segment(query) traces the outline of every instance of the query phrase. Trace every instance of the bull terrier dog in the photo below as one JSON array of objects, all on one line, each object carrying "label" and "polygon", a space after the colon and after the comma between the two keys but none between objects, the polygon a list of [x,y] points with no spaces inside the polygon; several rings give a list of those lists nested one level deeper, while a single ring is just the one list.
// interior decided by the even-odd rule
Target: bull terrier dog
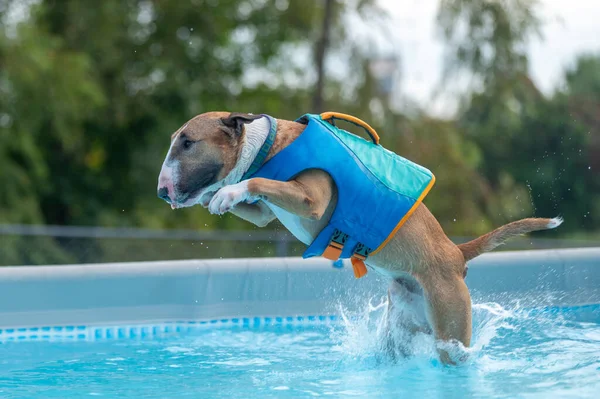
[{"label": "bull terrier dog", "polygon": [[[267,115],[223,112],[207,112],[192,118],[171,135],[171,143],[159,176],[158,195],[176,209],[200,204],[214,214],[231,213],[262,228],[276,218],[299,240],[308,246],[306,256],[324,256],[330,259],[351,258],[357,278],[365,275],[367,267],[389,278],[388,311],[399,301],[413,307],[411,320],[387,320],[405,326],[414,331],[432,332],[440,359],[445,364],[457,363],[448,350],[448,344],[458,342],[468,348],[471,340],[471,298],[465,281],[467,261],[495,248],[511,237],[534,231],[555,228],[563,222],[561,218],[527,218],[509,223],[467,243],[456,245],[446,235],[437,220],[421,201],[435,180],[430,172],[380,147],[375,131],[360,120],[343,114],[309,115],[295,121],[276,119]],[[372,143],[338,129],[333,122],[335,117],[357,123],[371,135]]]}]

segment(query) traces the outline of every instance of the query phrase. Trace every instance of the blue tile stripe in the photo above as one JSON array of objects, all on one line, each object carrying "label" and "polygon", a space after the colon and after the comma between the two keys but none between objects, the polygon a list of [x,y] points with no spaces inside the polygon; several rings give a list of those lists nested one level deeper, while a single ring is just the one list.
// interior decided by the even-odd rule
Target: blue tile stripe
[{"label": "blue tile stripe", "polygon": [[53,326],[18,328],[10,328],[0,329],[0,343],[16,341],[85,341],[139,339],[150,338],[192,332],[196,330],[224,327],[232,327],[236,326],[251,327],[278,325],[328,325],[339,321],[339,316],[333,315],[309,315],[307,316],[284,316],[262,317],[221,318],[217,319],[167,322],[156,324],[137,324],[114,326]]}]

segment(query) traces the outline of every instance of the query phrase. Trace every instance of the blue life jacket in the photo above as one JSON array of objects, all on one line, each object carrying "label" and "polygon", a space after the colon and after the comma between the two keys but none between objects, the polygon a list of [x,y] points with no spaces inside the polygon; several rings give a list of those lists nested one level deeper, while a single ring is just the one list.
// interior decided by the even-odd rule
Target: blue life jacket
[{"label": "blue life jacket", "polygon": [[[304,252],[303,257],[323,256],[333,260],[351,258],[361,261],[382,249],[418,206],[434,184],[435,178],[430,171],[378,145],[378,137],[372,128],[358,119],[341,114],[329,113],[320,115],[306,114],[295,121],[308,126],[295,140],[247,177],[259,177],[281,181],[288,181],[307,169],[319,169],[328,173],[336,184],[338,195],[337,203],[329,222]],[[342,119],[359,124],[367,130],[376,143],[368,141],[335,126],[334,119]]]}]

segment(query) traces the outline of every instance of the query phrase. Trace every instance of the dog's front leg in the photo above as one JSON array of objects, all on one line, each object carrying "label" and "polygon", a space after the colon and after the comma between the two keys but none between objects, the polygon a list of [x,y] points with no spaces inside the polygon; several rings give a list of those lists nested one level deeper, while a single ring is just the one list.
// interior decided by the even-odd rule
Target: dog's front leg
[{"label": "dog's front leg", "polygon": [[245,202],[250,202],[260,199],[268,202],[298,216],[318,221],[326,211],[332,196],[332,188],[331,178],[325,173],[317,170],[304,172],[295,179],[285,182],[261,178],[254,178],[232,185],[224,187],[217,192],[210,202],[208,207],[210,212],[214,214],[222,214],[233,209],[235,205]]},{"label": "dog's front leg", "polygon": [[276,218],[275,214],[271,210],[263,201],[258,201],[256,204],[250,204],[242,202],[237,204],[230,209],[230,212],[239,217],[259,227],[264,227]]}]

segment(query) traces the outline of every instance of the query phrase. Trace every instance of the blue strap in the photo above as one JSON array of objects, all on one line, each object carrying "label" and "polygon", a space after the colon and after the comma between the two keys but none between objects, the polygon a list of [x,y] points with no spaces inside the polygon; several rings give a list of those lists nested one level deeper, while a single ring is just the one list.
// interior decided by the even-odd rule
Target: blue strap
[{"label": "blue strap", "polygon": [[257,172],[263,164],[274,142],[276,136],[277,130],[277,124],[276,120],[272,117],[265,114],[261,114],[268,119],[270,124],[270,128],[269,133],[265,141],[253,162],[247,171],[243,176],[241,180],[247,180],[251,176]]}]

